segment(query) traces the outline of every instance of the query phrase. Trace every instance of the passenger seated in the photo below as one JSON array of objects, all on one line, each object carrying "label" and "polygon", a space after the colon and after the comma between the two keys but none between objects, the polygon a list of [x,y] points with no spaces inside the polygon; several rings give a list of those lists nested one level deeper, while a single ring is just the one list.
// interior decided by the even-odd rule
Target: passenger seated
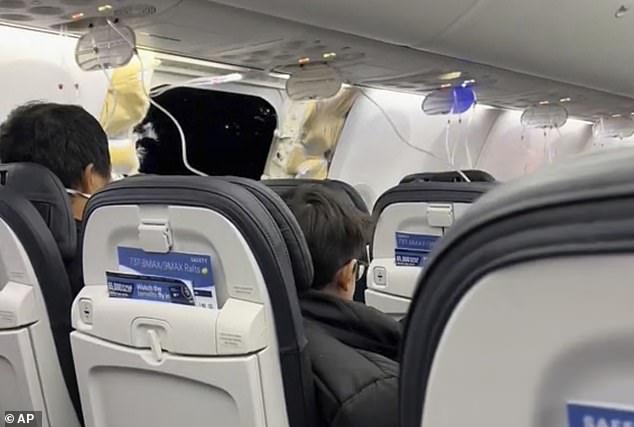
[{"label": "passenger seated", "polygon": [[371,224],[368,216],[355,209],[335,192],[321,186],[299,186],[284,196],[304,233],[313,259],[315,274],[312,289],[299,295],[316,387],[317,408],[320,415],[320,425],[330,427],[398,427],[398,351],[401,334],[400,324],[379,311],[352,300],[356,281],[363,273],[367,234],[371,233]]},{"label": "passenger seated", "polygon": [[107,136],[98,121],[80,106],[64,105],[49,103],[29,103],[14,110],[0,127],[0,163],[26,162],[37,163],[51,170],[60,180],[66,188],[71,198],[71,205],[77,228],[78,253],[72,260],[65,260],[74,296],[83,286],[83,280],[80,254],[83,212],[88,198],[110,181],[111,167]]}]

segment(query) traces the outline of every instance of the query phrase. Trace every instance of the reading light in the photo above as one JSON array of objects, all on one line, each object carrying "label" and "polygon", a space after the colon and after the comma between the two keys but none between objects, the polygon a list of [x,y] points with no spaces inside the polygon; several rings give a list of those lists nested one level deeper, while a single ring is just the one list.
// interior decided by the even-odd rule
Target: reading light
[{"label": "reading light", "polygon": [[311,61],[309,57],[303,57],[298,60],[298,63],[302,65],[307,64]]},{"label": "reading light", "polygon": [[550,101],[546,100],[542,101],[541,102],[540,100],[539,105],[549,105],[550,103]]},{"label": "reading light", "polygon": [[462,84],[463,87],[470,85],[472,85],[476,83],[476,80],[474,79],[468,79],[470,80],[465,80]]},{"label": "reading light", "polygon": [[336,58],[337,54],[334,52],[327,52],[329,53],[325,53],[322,55],[324,60],[325,59],[328,60]]},{"label": "reading light", "polygon": [[453,71],[455,72],[450,72],[442,74],[437,79],[445,81],[458,79],[462,76],[462,72],[458,71]]},{"label": "reading light", "polygon": [[74,20],[78,20],[84,17],[86,15],[82,12],[78,12],[80,13],[76,13],[70,16]]},{"label": "reading light", "polygon": [[563,103],[571,102],[571,98],[569,97],[564,97],[566,98],[562,98],[561,97],[560,102]]},{"label": "reading light", "polygon": [[111,5],[107,4],[100,6],[97,9],[99,13],[105,13],[110,12],[113,8]]}]

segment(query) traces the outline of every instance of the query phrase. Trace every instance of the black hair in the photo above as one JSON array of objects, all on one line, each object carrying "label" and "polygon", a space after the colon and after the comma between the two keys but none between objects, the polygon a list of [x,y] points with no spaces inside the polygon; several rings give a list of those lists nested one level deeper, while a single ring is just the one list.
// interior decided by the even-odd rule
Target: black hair
[{"label": "black hair", "polygon": [[13,110],[7,119],[0,127],[0,161],[5,163],[22,162],[37,163],[50,169],[67,188],[75,188],[81,181],[83,172],[88,165],[93,164],[95,171],[104,177],[110,177],[111,167],[107,136],[98,121],[89,113],[79,106],[50,103],[28,103]]},{"label": "black hair", "polygon": [[371,222],[369,216],[355,208],[346,195],[321,185],[312,184],[299,186],[283,195],[284,199],[295,216],[306,238],[313,262],[315,273],[312,288],[317,289],[322,289],[333,281],[338,270],[351,260],[365,258],[365,248],[368,241],[368,235],[371,230]]}]

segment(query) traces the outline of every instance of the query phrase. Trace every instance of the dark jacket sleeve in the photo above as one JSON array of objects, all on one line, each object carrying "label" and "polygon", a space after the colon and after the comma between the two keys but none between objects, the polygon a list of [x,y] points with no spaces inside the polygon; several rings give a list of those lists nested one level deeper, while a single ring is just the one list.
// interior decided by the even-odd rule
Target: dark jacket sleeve
[{"label": "dark jacket sleeve", "polygon": [[[374,361],[383,373],[378,375],[375,381],[367,385],[347,400],[343,402],[331,424],[331,427],[398,427],[398,369],[392,361],[386,360],[382,356],[374,355]],[[366,355],[372,358],[373,355]]]},{"label": "dark jacket sleeve", "polygon": [[321,417],[321,425],[327,427],[398,427],[398,363],[378,354],[350,347],[335,339],[318,326],[306,324],[306,333],[309,341],[308,348],[310,354],[316,389],[317,406]]}]

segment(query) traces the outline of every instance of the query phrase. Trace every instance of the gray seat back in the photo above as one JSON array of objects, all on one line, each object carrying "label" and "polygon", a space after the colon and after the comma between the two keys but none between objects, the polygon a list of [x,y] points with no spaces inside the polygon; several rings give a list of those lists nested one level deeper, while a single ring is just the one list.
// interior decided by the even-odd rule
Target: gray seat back
[{"label": "gray seat back", "polygon": [[627,425],[634,421],[634,317],[631,309],[634,291],[630,278],[634,273],[634,152],[629,149],[585,156],[547,169],[496,189],[481,198],[447,233],[426,265],[411,304],[402,351],[401,380],[401,421],[403,427],[472,425],[507,426],[510,419],[518,427],[569,425],[578,426]]},{"label": "gray seat back", "polygon": [[363,199],[356,189],[346,182],[336,180],[298,179],[273,179],[269,180],[263,180],[262,183],[269,187],[279,195],[282,196],[288,191],[297,187],[297,186],[311,184],[322,185],[336,191],[345,193],[356,208],[365,213],[369,213],[368,207]]},{"label": "gray seat back", "polygon": [[[299,426],[314,421],[312,376],[307,355],[292,266],[286,240],[272,214],[250,190],[221,178],[147,176],[129,179],[112,185],[92,198],[87,209],[83,251],[85,286],[73,305],[73,324],[72,343],[87,426],[169,426],[177,424],[204,425],[209,422],[235,426]],[[280,199],[271,199],[281,207],[278,213],[292,218]],[[136,397],[133,404],[128,404],[130,389]],[[300,278],[313,274],[306,270]]]},{"label": "gray seat back", "polygon": [[491,188],[490,183],[428,182],[416,182],[407,184],[401,184],[389,190],[379,198],[374,208],[375,228],[372,243],[372,259],[367,278],[366,303],[397,318],[403,317],[407,311],[417,278],[424,266],[434,246],[456,219],[463,215],[474,201]]},{"label": "gray seat back", "polygon": [[468,178],[470,182],[489,182],[491,183],[496,182],[495,178],[487,172],[479,170],[461,170],[459,174],[457,171],[435,172],[427,172],[411,174],[404,177],[400,183],[404,184],[416,182],[466,182],[464,175]]},{"label": "gray seat back", "polygon": [[0,412],[17,409],[43,411],[44,425],[55,427],[79,426],[81,414],[69,338],[70,330],[71,288],[65,268],[64,259],[75,255],[75,227],[65,189],[52,173],[39,165],[16,163],[0,165]]}]

